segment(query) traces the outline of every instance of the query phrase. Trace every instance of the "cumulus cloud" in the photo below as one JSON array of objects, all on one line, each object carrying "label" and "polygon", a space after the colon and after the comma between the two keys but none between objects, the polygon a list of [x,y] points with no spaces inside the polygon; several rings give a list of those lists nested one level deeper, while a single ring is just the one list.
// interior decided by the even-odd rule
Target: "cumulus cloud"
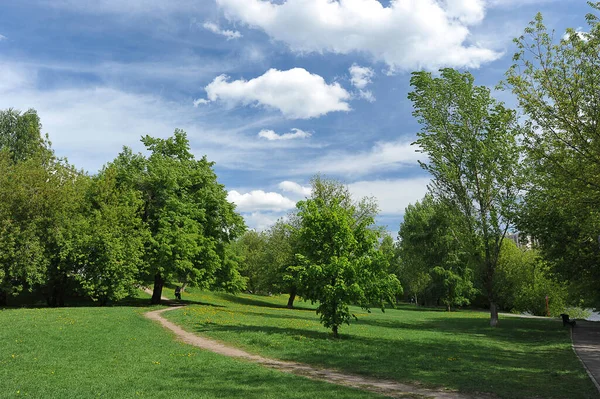
[{"label": "cumulus cloud", "polygon": [[258,137],[266,139],[270,141],[287,140],[302,139],[311,137],[311,133],[296,128],[292,128],[290,133],[278,134],[272,130],[268,130],[264,129],[258,133]]},{"label": "cumulus cloud", "polygon": [[210,22],[205,22],[202,26],[207,30],[219,35],[224,36],[228,39],[227,40],[237,39],[242,37],[241,33],[238,31],[228,30],[224,30],[220,28],[217,24]]},{"label": "cumulus cloud", "polygon": [[295,182],[289,181],[284,181],[280,183],[279,182],[278,186],[281,190],[285,192],[289,192],[297,195],[306,196],[310,196],[312,192],[311,186],[303,186]]},{"label": "cumulus cloud", "polygon": [[364,99],[370,102],[374,102],[375,98],[371,91],[365,89],[368,84],[372,83],[371,79],[375,74],[374,70],[369,67],[362,67],[354,63],[349,69],[351,76],[351,81],[352,85],[358,89],[359,96]]},{"label": "cumulus cloud", "polygon": [[242,194],[235,190],[233,190],[228,192],[228,200],[236,204],[237,206],[237,210],[241,212],[254,212],[262,210],[275,211],[283,211],[291,209],[295,207],[295,202],[288,198],[278,193],[272,192],[266,192],[262,190],[255,190]]},{"label": "cumulus cloud", "polygon": [[391,70],[412,70],[424,68],[433,70],[442,66],[475,68],[484,63],[495,60],[501,55],[493,50],[470,42],[470,27],[481,22],[485,14],[484,0],[395,0],[384,6],[379,0],[287,0],[283,2],[268,0],[216,0],[228,19],[241,22],[252,28],[261,29],[273,39],[284,42],[294,51],[302,53],[309,52],[347,54],[357,52],[368,54],[375,60],[386,62]]},{"label": "cumulus cloud", "polygon": [[294,68],[286,71],[271,69],[264,74],[248,81],[242,79],[229,82],[229,77],[225,75],[217,76],[205,89],[209,100],[196,100],[196,104],[212,101],[221,101],[231,106],[240,105],[257,105],[277,109],[286,117],[292,119],[306,119],[320,116],[335,111],[350,111],[347,101],[351,95],[337,83],[327,84],[321,76],[310,73],[302,68]]},{"label": "cumulus cloud", "polygon": [[302,169],[296,171],[300,173],[324,173],[336,175],[355,176],[365,175],[370,173],[377,172],[395,170],[405,167],[416,166],[418,160],[423,158],[422,154],[416,152],[416,147],[411,145],[410,142],[398,141],[396,142],[377,142],[370,150],[354,153],[343,151],[337,151],[331,152],[306,164]]}]

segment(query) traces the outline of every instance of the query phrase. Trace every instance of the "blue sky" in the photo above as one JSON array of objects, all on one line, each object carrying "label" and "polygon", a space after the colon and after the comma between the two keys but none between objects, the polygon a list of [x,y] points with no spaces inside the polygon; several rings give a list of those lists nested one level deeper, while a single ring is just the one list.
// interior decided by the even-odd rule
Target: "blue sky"
[{"label": "blue sky", "polygon": [[[590,8],[581,0],[163,0],[5,0],[0,3],[0,108],[37,109],[57,153],[92,174],[115,157],[124,145],[141,151],[140,135],[167,137],[178,127],[187,131],[194,153],[216,162],[216,172],[252,228],[263,229],[293,208],[295,202],[306,195],[310,177],[320,172],[345,182],[357,197],[372,195],[379,199],[381,213],[378,222],[396,233],[405,206],[423,197],[429,177],[416,164],[420,157],[410,145],[420,127],[411,115],[412,107],[408,99],[410,71],[448,66],[471,71],[479,84],[493,87],[501,80],[514,52],[511,38],[518,36],[538,11],[543,12],[547,25],[561,35],[567,27],[582,28]],[[509,92],[496,95],[511,106],[515,103]]]}]

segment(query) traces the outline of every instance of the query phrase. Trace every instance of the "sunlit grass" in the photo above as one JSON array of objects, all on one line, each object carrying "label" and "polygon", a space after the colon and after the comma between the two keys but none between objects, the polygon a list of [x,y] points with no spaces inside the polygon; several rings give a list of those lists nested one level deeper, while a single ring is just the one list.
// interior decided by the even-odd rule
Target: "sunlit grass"
[{"label": "sunlit grass", "polygon": [[280,359],[291,360],[404,382],[453,388],[465,392],[489,392],[504,398],[572,398],[575,391],[578,398],[595,398],[599,395],[571,349],[568,329],[564,329],[558,320],[503,318],[498,328],[493,329],[488,326],[489,315],[483,312],[463,311],[450,313],[433,309],[420,309],[407,305],[381,313],[378,309],[368,313],[359,308],[352,308],[359,320],[341,329],[342,339],[333,339],[330,332],[321,325],[310,303],[298,302],[298,309],[290,310],[285,308],[287,297],[265,297],[249,295],[236,296],[188,290],[183,298],[197,303],[164,315],[190,331],[224,341],[252,352]]},{"label": "sunlit grass", "polygon": [[0,309],[0,398],[26,397],[31,398],[174,398],[295,398],[312,399],[320,397],[358,399],[374,398],[379,396],[329,384],[318,382],[268,369],[245,361],[228,358],[198,349],[175,341],[173,335],[157,324],[143,317],[141,313],[152,310],[138,303],[138,307],[84,307],[53,309]]}]

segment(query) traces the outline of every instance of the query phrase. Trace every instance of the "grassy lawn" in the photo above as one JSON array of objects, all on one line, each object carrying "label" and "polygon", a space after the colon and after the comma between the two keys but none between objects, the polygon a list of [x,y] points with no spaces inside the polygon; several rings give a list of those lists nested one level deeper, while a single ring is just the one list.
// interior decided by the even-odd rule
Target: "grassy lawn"
[{"label": "grassy lawn", "polygon": [[[341,329],[342,338],[336,341],[327,330],[323,328],[310,304],[298,301],[299,309],[289,310],[285,308],[286,297],[235,296],[193,291],[184,293],[184,299],[197,302],[183,309],[165,313],[165,317],[179,324],[190,331],[221,340],[253,352],[280,359],[297,361],[367,375],[432,386],[450,387],[465,392],[489,392],[505,398],[598,398],[598,393],[571,349],[569,331],[557,320],[502,318],[499,328],[488,328],[488,313],[465,311],[448,313],[443,311],[418,309],[408,305],[382,313],[376,309],[369,314],[358,308],[354,309],[359,321]],[[164,292],[172,296],[171,290]]]},{"label": "grassy lawn", "polygon": [[0,309],[0,398],[26,397],[35,398],[221,398],[321,398],[375,398],[379,396],[282,373],[243,361],[222,357],[175,341],[170,333],[140,314],[151,309],[143,307],[78,307],[57,309]]}]

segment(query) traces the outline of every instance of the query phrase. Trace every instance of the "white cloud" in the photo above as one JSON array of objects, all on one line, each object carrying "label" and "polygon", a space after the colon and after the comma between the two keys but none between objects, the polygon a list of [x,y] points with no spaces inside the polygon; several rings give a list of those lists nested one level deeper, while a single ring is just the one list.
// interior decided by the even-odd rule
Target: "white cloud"
[{"label": "white cloud", "polygon": [[422,199],[426,193],[430,178],[418,177],[414,178],[409,178],[385,180],[361,181],[349,184],[348,188],[356,199],[371,195],[377,199],[381,216],[399,215],[403,215],[406,207]]},{"label": "white cloud", "polygon": [[369,67],[362,67],[354,63],[349,69],[351,76],[351,82],[353,86],[359,89],[363,89],[372,82],[371,78],[376,74],[373,69]]},{"label": "white cloud", "polygon": [[288,0],[283,2],[268,0],[216,0],[229,20],[239,21],[253,28],[261,29],[273,39],[284,42],[294,51],[302,53],[308,52],[348,54],[355,52],[367,53],[375,60],[386,62],[391,70],[437,69],[442,66],[476,68],[482,64],[499,58],[501,54],[477,44],[470,44],[470,26],[480,23],[485,15],[484,0],[392,0],[386,7],[379,0]]},{"label": "white cloud", "polygon": [[310,196],[312,192],[311,186],[302,186],[296,182],[288,181],[284,181],[280,183],[279,182],[278,187],[285,192],[290,192],[297,195],[306,196]]},{"label": "white cloud", "polygon": [[7,38],[7,37],[1,34],[0,35],[0,41],[6,40]]},{"label": "white cloud", "polygon": [[237,206],[237,210],[241,212],[253,212],[261,210],[278,211],[283,211],[291,209],[295,207],[296,203],[290,199],[278,193],[272,192],[266,192],[262,190],[255,190],[242,194],[235,190],[233,190],[228,192],[228,200],[236,204]]},{"label": "white cloud", "polygon": [[291,132],[282,134],[280,135],[272,130],[268,130],[264,129],[258,133],[258,137],[266,139],[270,141],[285,140],[289,140],[309,138],[312,134],[301,130],[296,128],[292,128]]},{"label": "white cloud", "polygon": [[227,40],[237,39],[242,37],[241,33],[238,31],[228,30],[224,30],[220,28],[217,24],[210,22],[205,22],[202,26],[206,29],[216,34],[224,36],[228,39]]},{"label": "white cloud", "polygon": [[304,119],[316,117],[335,111],[350,111],[347,101],[351,95],[337,83],[327,84],[321,76],[310,73],[302,68],[294,68],[286,71],[271,69],[264,74],[248,81],[242,79],[229,82],[229,78],[225,75],[218,76],[205,88],[209,101],[221,101],[231,106],[240,105],[258,105],[278,109],[286,117],[292,119]]},{"label": "white cloud", "polygon": [[286,216],[283,214],[264,212],[253,212],[251,213],[242,214],[248,227],[257,231],[262,231],[266,230],[272,226],[279,219]]},{"label": "white cloud", "polygon": [[312,160],[296,172],[303,173],[321,173],[350,176],[355,176],[366,175],[373,172],[377,172],[395,170],[405,167],[416,166],[419,159],[423,159],[423,154],[416,152],[416,147],[411,145],[410,142],[399,141],[395,142],[378,142],[368,151],[353,153],[338,151],[332,152],[314,160]]},{"label": "white cloud", "polygon": [[375,98],[371,91],[364,89],[372,82],[372,78],[375,74],[374,70],[369,67],[362,67],[354,63],[349,69],[351,76],[351,81],[352,85],[358,89],[359,96],[364,99],[370,102],[374,102]]}]

